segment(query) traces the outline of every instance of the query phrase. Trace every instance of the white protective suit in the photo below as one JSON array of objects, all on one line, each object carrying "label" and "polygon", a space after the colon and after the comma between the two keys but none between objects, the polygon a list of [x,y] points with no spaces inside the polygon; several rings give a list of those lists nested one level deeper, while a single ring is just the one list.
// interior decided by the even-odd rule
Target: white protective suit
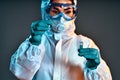
[{"label": "white protective suit", "polygon": [[[112,80],[111,74],[109,69],[105,62],[101,57],[100,62],[100,63],[97,68],[98,69],[93,70],[86,68],[85,63],[86,65],[86,60],[84,57],[78,56],[78,49],[80,48],[80,44],[82,41],[83,45],[83,48],[95,48],[99,50],[92,40],[84,36],[80,35],[76,35],[74,32],[75,28],[75,24],[73,23],[65,32],[61,33],[57,33],[53,32],[50,30],[48,31],[42,36],[41,43],[39,46],[33,45],[29,42],[29,38],[28,38],[21,44],[17,50],[12,56],[11,58],[10,69],[12,72],[18,79],[23,80],[70,80],[68,75],[67,74],[68,67],[66,67],[69,63],[73,65],[80,66],[84,72],[84,74],[85,80]],[[49,2],[49,0],[42,0],[42,6],[41,4],[42,10],[42,15],[43,19],[46,19],[46,17],[44,9]],[[75,2],[76,4],[76,0],[74,0]]]}]

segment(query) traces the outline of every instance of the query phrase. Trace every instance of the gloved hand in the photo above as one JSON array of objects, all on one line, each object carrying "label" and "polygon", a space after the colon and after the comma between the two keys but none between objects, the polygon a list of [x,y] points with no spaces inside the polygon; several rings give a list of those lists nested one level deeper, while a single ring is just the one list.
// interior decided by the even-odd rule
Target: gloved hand
[{"label": "gloved hand", "polygon": [[87,61],[86,66],[91,69],[92,69],[92,70],[97,68],[97,67],[100,63],[100,54],[98,50],[94,48],[83,48],[81,45],[79,51],[78,49],[79,53],[78,55],[80,56],[84,56],[85,57]]},{"label": "gloved hand", "polygon": [[44,33],[49,29],[49,25],[53,24],[51,23],[53,22],[43,20],[39,20],[39,21],[32,22],[31,26],[30,30],[31,28],[31,37],[29,41],[33,44],[35,45],[39,45],[41,42],[41,38]]}]

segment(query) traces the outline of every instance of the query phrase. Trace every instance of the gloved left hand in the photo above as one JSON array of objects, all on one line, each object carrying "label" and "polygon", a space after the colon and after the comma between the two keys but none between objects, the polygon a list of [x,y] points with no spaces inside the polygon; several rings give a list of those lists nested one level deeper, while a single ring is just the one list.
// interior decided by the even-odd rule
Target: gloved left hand
[{"label": "gloved left hand", "polygon": [[80,47],[79,51],[78,49],[79,53],[78,55],[81,56],[85,57],[87,61],[86,66],[91,69],[92,69],[92,70],[97,68],[97,67],[100,63],[100,54],[98,50],[94,48],[84,48]]}]

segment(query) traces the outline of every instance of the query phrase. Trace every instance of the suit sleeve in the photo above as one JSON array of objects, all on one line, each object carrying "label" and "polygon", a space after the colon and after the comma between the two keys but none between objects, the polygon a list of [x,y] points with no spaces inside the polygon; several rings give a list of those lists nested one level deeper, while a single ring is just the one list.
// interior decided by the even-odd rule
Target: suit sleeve
[{"label": "suit sleeve", "polygon": [[42,60],[44,53],[44,47],[41,43],[39,46],[33,45],[29,42],[29,39],[26,39],[19,47],[15,53],[11,56],[10,69],[11,72],[19,79],[28,80],[32,80],[33,77],[40,67],[40,64]]},{"label": "suit sleeve", "polygon": [[[110,70],[107,64],[102,58],[100,55],[100,63],[96,69],[92,70],[86,67],[84,67],[84,72],[85,80],[112,80],[112,78]],[[99,52],[100,50],[96,45],[93,40],[92,40],[89,38],[82,36],[79,37],[82,39],[83,43],[83,47],[86,48],[93,48],[98,49]]]}]

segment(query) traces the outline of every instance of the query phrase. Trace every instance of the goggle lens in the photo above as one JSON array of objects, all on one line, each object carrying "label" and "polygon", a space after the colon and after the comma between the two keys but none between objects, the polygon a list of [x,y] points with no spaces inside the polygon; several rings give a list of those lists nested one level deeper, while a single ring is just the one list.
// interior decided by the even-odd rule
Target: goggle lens
[{"label": "goggle lens", "polygon": [[51,17],[58,15],[61,13],[62,13],[71,18],[74,18],[76,15],[76,7],[75,6],[71,4],[66,4],[56,3],[52,3],[50,4],[48,10],[49,8],[49,13]]}]

